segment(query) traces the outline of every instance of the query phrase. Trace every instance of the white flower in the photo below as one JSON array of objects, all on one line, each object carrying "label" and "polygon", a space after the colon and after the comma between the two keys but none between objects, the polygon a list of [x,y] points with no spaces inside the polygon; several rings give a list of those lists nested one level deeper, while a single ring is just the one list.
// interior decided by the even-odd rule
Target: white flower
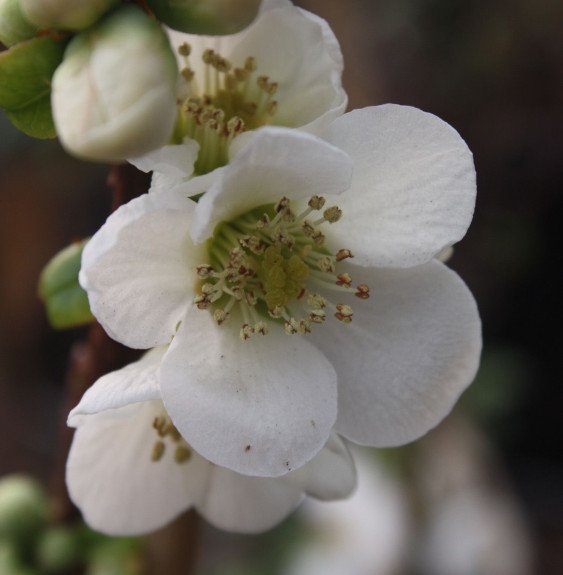
[{"label": "white flower", "polygon": [[338,42],[327,23],[318,17],[294,6],[286,0],[272,0],[263,3],[259,17],[243,32],[229,36],[203,36],[169,32],[171,41],[179,49],[178,60],[181,72],[180,91],[180,120],[177,130],[177,138],[187,137],[186,149],[180,144],[131,160],[140,169],[157,172],[175,178],[192,175],[184,172],[191,163],[183,160],[183,155],[194,159],[196,174],[206,173],[227,163],[233,137],[241,146],[247,139],[248,131],[267,124],[293,127],[316,133],[345,111],[347,97],[341,85],[343,61]]},{"label": "white flower", "polygon": [[[169,191],[140,196],[114,213],[84,249],[80,279],[88,294],[92,311],[112,337],[131,347],[148,348],[172,342],[162,361],[160,373],[163,400],[174,424],[195,450],[214,463],[248,475],[279,476],[308,462],[326,442],[332,427],[351,441],[376,446],[392,446],[413,440],[433,427],[445,416],[476,373],[481,345],[480,322],[475,302],[461,279],[433,257],[464,235],[472,217],[475,195],[475,176],[471,154],[456,131],[436,117],[411,108],[389,105],[356,111],[336,119],[325,134],[332,145],[301,131],[270,127],[262,129],[228,166]],[[187,197],[205,193],[197,204]]]},{"label": "white flower", "polygon": [[175,88],[177,71],[175,59],[166,36],[157,23],[134,6],[124,6],[93,27],[79,34],[72,39],[64,55],[64,59],[53,75],[52,96],[52,109],[58,136],[66,150],[81,158],[100,161],[121,161],[128,157],[139,155],[163,145],[170,139],[176,117]]},{"label": "white flower", "polygon": [[156,349],[146,354],[141,360],[101,378],[87,392],[69,417],[70,424],[77,427],[67,465],[67,484],[72,499],[81,510],[85,519],[93,528],[114,535],[132,535],[152,531],[164,525],[186,510],[194,508],[208,521],[219,528],[240,532],[258,532],[272,527],[286,517],[306,495],[325,500],[347,497],[355,489],[356,479],[354,463],[343,441],[333,433],[327,444],[313,460],[300,469],[278,478],[247,477],[210,463],[190,448],[171,424],[161,401],[157,372],[164,350]]}]

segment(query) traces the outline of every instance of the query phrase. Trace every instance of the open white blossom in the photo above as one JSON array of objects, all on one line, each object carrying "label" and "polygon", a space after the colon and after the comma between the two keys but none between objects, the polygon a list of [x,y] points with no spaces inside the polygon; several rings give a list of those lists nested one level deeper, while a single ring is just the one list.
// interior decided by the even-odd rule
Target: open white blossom
[{"label": "open white blossom", "polygon": [[[171,189],[141,196],[115,212],[84,249],[80,279],[89,296],[91,310],[112,337],[130,347],[145,348],[171,343],[160,368],[161,393],[169,415],[184,438],[207,460],[246,475],[280,476],[310,461],[326,442],[332,429],[355,442],[375,446],[393,446],[413,440],[438,424],[476,374],[481,346],[480,322],[474,299],[458,276],[433,257],[464,235],[474,213],[475,177],[471,153],[456,131],[434,116],[412,108],[388,105],[356,111],[336,119],[325,133],[326,142],[302,131],[271,127],[257,131],[250,143],[225,167]],[[203,194],[198,204],[188,198]]]},{"label": "open white blossom", "polygon": [[[306,495],[325,500],[345,498],[355,489],[356,475],[353,460],[343,441],[334,434],[316,457],[302,468],[278,478],[247,477],[210,463],[190,448],[172,424],[161,401],[158,380],[158,366],[163,354],[163,349],[154,349],[137,362],[101,378],[86,393],[70,417],[70,423],[77,427],[67,465],[67,484],[72,499],[81,510],[86,521],[95,529],[114,535],[133,535],[152,531],[164,525],[186,510],[194,508],[214,526],[230,531],[256,533],[272,527],[286,517]],[[143,389],[141,402],[138,387]]]},{"label": "open white blossom", "polygon": [[345,111],[347,97],[341,85],[343,61],[338,42],[327,23],[319,17],[294,6],[287,0],[270,0],[264,3],[256,20],[241,33],[228,36],[205,36],[169,32],[172,44],[178,49],[178,60],[181,76],[179,91],[180,109],[176,137],[185,141],[131,160],[138,168],[169,177],[163,184],[169,186],[175,179],[190,176],[193,162],[196,174],[207,173],[228,162],[231,145],[235,139],[242,145],[249,131],[264,125],[278,125],[297,128],[316,133]]}]

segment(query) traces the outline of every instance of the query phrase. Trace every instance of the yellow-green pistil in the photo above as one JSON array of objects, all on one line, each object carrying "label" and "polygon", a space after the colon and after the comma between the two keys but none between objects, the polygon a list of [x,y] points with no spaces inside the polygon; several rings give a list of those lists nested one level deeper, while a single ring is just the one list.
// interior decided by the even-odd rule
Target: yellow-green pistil
[{"label": "yellow-green pistil", "polygon": [[353,256],[349,250],[343,248],[333,255],[324,247],[324,235],[318,227],[326,222],[335,224],[343,213],[335,206],[325,209],[321,217],[312,221],[306,218],[313,212],[323,210],[325,199],[314,195],[302,213],[295,215],[287,198],[283,198],[276,205],[264,206],[239,216],[235,220],[219,224],[208,244],[209,262],[197,267],[197,273],[201,280],[195,303],[201,309],[210,310],[219,326],[235,316],[240,323],[240,336],[244,340],[257,333],[266,335],[269,324],[281,322],[287,334],[310,333],[312,323],[324,323],[328,309],[340,322],[349,323],[353,315],[351,307],[341,303],[334,303],[316,291],[352,293],[361,299],[369,298],[369,288],[364,283],[353,287],[351,277],[346,273],[336,273],[337,263]]},{"label": "yellow-green pistil", "polygon": [[256,60],[249,56],[241,67],[237,67],[212,49],[205,50],[202,55],[204,67],[202,77],[197,77],[190,64],[191,46],[184,42],[178,50],[185,63],[181,73],[186,85],[187,97],[179,102],[180,108],[178,132],[178,141],[187,135],[199,142],[200,148],[195,167],[195,174],[205,174],[220,166],[227,164],[229,145],[234,137],[246,130],[251,130],[270,123],[277,112],[277,101],[273,100],[279,86],[267,77],[256,73],[257,67]]}]

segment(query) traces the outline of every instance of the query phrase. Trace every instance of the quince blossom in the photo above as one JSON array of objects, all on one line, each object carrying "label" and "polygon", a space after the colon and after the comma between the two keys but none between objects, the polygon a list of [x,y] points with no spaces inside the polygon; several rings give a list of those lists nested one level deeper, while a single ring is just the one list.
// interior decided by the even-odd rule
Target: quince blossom
[{"label": "quince blossom", "polygon": [[[102,377],[87,392],[69,417],[70,424],[77,427],[67,464],[67,484],[72,499],[81,510],[85,519],[93,528],[114,535],[134,535],[152,531],[164,525],[186,510],[194,508],[214,526],[231,531],[253,533],[268,529],[284,519],[300,502],[305,494],[324,501],[347,497],[356,487],[356,475],[353,460],[343,441],[334,434],[316,457],[303,467],[279,478],[247,477],[210,463],[190,448],[171,423],[161,402],[157,372],[164,350],[155,348],[137,362]],[[139,385],[143,388],[143,400],[138,395]]]},{"label": "quince blossom", "polygon": [[154,171],[165,188],[195,173],[202,174],[226,164],[235,150],[234,141],[239,149],[248,139],[249,131],[265,125],[280,125],[317,133],[346,110],[347,98],[341,84],[343,60],[338,42],[327,23],[315,15],[296,7],[287,0],[270,0],[262,3],[261,10],[255,21],[241,33],[221,37],[186,34],[169,31],[170,40],[178,50],[178,64],[181,71],[179,89],[179,119],[176,131],[177,144],[165,147],[130,161],[144,171]]},{"label": "quince blossom", "polygon": [[[479,314],[470,292],[457,275],[434,257],[463,236],[472,218],[475,196],[475,176],[471,153],[456,131],[434,116],[412,108],[388,105],[351,112],[335,120],[324,133],[325,141],[301,131],[270,127],[261,129],[229,165],[179,186],[139,197],[115,212],[84,249],[80,280],[89,297],[91,310],[111,336],[130,347],[148,348],[170,343],[159,370],[162,399],[177,430],[196,451],[213,463],[250,476],[281,476],[307,463],[325,446],[332,430],[357,443],[384,447],[410,442],[434,427],[448,412],[477,372],[481,343]],[[198,203],[188,198],[202,195]]]}]

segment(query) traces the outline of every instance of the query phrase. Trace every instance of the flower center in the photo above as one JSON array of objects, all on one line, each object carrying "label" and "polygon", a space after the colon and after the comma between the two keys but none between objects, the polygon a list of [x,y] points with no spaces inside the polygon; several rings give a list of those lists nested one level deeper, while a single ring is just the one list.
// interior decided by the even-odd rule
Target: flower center
[{"label": "flower center", "polygon": [[310,213],[324,209],[325,199],[316,195],[309,200],[307,207],[298,216],[291,208],[290,201],[284,197],[278,203],[257,208],[238,217],[232,221],[219,223],[208,243],[209,262],[197,267],[197,273],[201,280],[195,302],[199,309],[209,309],[219,326],[234,317],[240,322],[240,337],[245,340],[256,334],[266,335],[269,324],[282,324],[287,334],[309,334],[313,323],[324,323],[328,311],[343,324],[352,322],[353,311],[349,305],[332,301],[330,294],[353,294],[361,299],[369,298],[369,287],[364,284],[354,286],[349,273],[338,273],[338,263],[354,256],[348,249],[340,249],[333,256],[324,245],[325,237],[319,227],[326,223],[331,224],[339,221],[343,212],[336,206],[327,208],[314,220],[307,219]]},{"label": "flower center", "polygon": [[202,55],[204,67],[203,78],[197,77],[190,63],[191,46],[185,42],[177,49],[184,60],[184,66],[181,73],[187,88],[187,97],[181,104],[179,129],[182,136],[188,135],[200,143],[200,151],[195,166],[195,173],[199,175],[207,173],[216,168],[228,164],[228,148],[233,138],[245,130],[251,130],[270,123],[277,110],[277,102],[273,99],[278,87],[277,83],[272,81],[266,76],[256,74],[256,60],[252,57],[247,57],[242,67],[234,67],[232,63],[211,49],[205,50]]},{"label": "flower center", "polygon": [[157,462],[161,460],[165,453],[167,448],[165,441],[167,437],[172,444],[174,449],[174,461],[179,464],[187,462],[191,457],[192,453],[190,448],[166,414],[162,414],[154,418],[152,425],[158,437],[157,441],[154,444],[151,453],[151,457],[152,461]]}]

